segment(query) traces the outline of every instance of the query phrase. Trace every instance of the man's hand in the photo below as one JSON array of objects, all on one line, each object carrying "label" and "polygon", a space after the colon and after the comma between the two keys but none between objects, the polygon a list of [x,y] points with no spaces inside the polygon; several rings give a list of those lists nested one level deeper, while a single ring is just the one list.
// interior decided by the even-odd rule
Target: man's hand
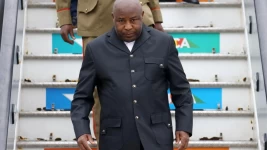
[{"label": "man's hand", "polygon": [[87,141],[88,141],[92,144],[96,144],[93,140],[90,134],[85,134],[81,136],[80,136],[77,141],[78,145],[81,150],[92,150],[88,144]]},{"label": "man's hand", "polygon": [[160,31],[164,32],[164,30],[161,24],[162,23],[155,23],[155,24],[154,28]]},{"label": "man's hand", "polygon": [[189,140],[189,136],[188,133],[187,133],[183,131],[176,131],[176,141],[179,146],[178,147],[179,150],[183,150],[187,149]]},{"label": "man's hand", "polygon": [[[61,26],[61,31],[60,32],[62,39],[66,42],[70,44],[73,44],[75,39],[73,31],[73,26],[71,24],[68,24]],[[70,37],[68,37],[69,33],[70,35],[72,39],[72,40],[68,38]]]}]

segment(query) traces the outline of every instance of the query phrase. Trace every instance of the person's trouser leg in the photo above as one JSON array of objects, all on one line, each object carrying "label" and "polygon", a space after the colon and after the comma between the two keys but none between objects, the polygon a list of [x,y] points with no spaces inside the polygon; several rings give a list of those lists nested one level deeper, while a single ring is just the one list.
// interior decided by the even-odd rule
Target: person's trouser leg
[{"label": "person's trouser leg", "polygon": [[144,150],[144,148],[141,142],[140,143],[140,150]]},{"label": "person's trouser leg", "polygon": [[[93,113],[93,127],[94,133],[96,137],[98,143],[99,143],[99,139],[100,117],[100,112],[101,108],[98,94],[96,87],[94,93],[94,95],[93,93],[95,104],[94,102]],[[83,55],[85,54],[85,50],[87,43],[88,43],[97,37],[84,37],[82,38],[83,42]]]}]

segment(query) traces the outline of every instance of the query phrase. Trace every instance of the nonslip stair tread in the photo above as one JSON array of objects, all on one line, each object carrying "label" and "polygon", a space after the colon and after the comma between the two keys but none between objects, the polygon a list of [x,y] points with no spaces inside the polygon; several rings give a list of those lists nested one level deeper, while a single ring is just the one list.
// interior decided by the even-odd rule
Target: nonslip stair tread
[{"label": "nonslip stair tread", "polygon": [[[18,141],[17,143],[17,147],[22,148],[59,148],[57,147],[64,148],[72,148],[77,147],[77,142],[75,141]],[[253,141],[189,141],[189,147],[255,147],[253,148],[257,147],[257,142]],[[92,145],[88,143],[91,147],[96,147],[96,145]],[[177,147],[177,144],[174,143],[174,147]]]},{"label": "nonslip stair tread", "polygon": [[[248,82],[190,82],[190,86],[193,87],[250,87],[251,84]],[[71,88],[71,87],[75,88],[77,84],[77,82],[22,82],[22,87],[60,87],[62,88],[67,87]]]},{"label": "nonslip stair tread", "polygon": [[[242,3],[240,2],[200,2],[200,4],[198,5],[194,5],[186,3],[167,2],[160,2],[160,6],[161,8],[176,7],[240,7],[241,9]],[[56,8],[56,6],[54,2],[29,2],[28,4],[28,8]]]},{"label": "nonslip stair tread", "polygon": [[242,3],[240,2],[200,2],[200,4],[198,5],[193,5],[188,3],[184,3],[168,2],[164,2],[160,3],[160,5],[161,8],[176,7],[238,7],[238,8],[242,6]]},{"label": "nonslip stair tread", "polygon": [[[218,59],[247,59],[247,55],[245,54],[179,54],[179,58],[182,59]],[[33,54],[27,55],[28,54],[24,55],[24,59],[27,60],[38,60],[55,59],[66,59],[68,60],[73,59],[77,59],[82,60],[82,54]]]},{"label": "nonslip stair tread", "polygon": [[[245,116],[253,117],[254,113],[251,111],[224,111],[220,110],[216,111],[211,111],[206,110],[202,111],[193,111],[193,115],[196,116],[224,116],[228,117],[242,116],[247,117]],[[21,111],[19,114],[20,117],[70,117],[70,111]],[[174,116],[175,114],[175,112],[173,111],[171,111],[171,115]]]},{"label": "nonslip stair tread", "polygon": [[[165,32],[178,33],[192,33],[190,32],[199,33],[203,32],[208,33],[218,33],[216,32],[224,33],[222,32],[231,33],[240,33],[244,32],[244,28],[242,27],[224,28],[211,27],[203,28],[184,28],[168,27],[164,27]],[[60,28],[27,28],[26,30],[27,32],[40,33],[60,33]],[[77,33],[77,29],[74,29],[74,33]]]}]

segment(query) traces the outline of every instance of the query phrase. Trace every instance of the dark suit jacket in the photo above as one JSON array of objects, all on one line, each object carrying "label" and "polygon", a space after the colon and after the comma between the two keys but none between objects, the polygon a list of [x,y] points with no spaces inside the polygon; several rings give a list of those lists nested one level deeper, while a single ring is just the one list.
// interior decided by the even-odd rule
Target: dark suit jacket
[{"label": "dark suit jacket", "polygon": [[86,54],[80,72],[79,80],[72,104],[71,111],[71,117],[77,139],[83,134],[90,134],[89,121],[88,116],[94,104],[93,93],[95,86],[97,86],[101,105],[100,126],[100,141],[99,146],[100,150],[139,150],[141,140],[145,150],[173,150],[173,138],[172,123],[168,100],[167,91],[169,81],[173,102],[176,107],[176,131],[185,131],[192,135],[192,110],[193,102],[189,84],[180,62],[173,38],[169,35],[143,25],[141,36],[135,42],[131,53],[124,43],[118,38],[114,29],[89,43],[86,48]]}]

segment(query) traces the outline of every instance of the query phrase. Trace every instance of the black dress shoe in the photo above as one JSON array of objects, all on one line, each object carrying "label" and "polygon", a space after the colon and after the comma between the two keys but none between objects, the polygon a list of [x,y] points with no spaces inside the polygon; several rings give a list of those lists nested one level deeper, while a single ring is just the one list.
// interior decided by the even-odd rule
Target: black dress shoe
[{"label": "black dress shoe", "polygon": [[183,0],[183,1],[188,3],[199,4],[199,0]]}]

